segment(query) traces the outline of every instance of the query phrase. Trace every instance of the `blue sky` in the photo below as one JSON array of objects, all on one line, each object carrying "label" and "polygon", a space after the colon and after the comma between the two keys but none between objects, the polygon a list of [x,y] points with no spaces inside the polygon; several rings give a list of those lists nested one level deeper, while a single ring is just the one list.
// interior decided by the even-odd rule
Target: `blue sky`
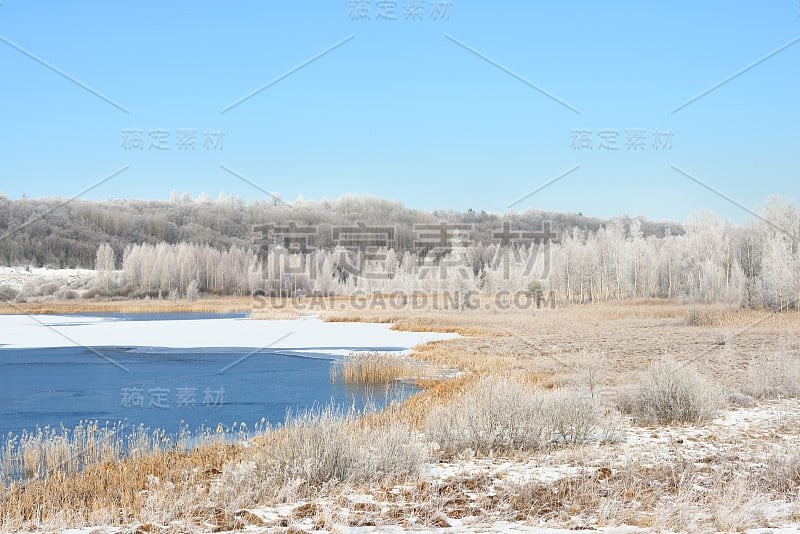
[{"label": "blue sky", "polygon": [[[800,179],[800,4],[795,0],[767,2],[493,2],[424,0],[419,18],[405,16],[413,1],[382,2],[394,10],[394,20],[378,17],[381,0],[364,2],[371,18],[358,18],[349,0],[290,2],[46,2],[31,0],[3,0],[0,9],[0,192],[12,197],[72,196],[124,167],[128,169],[83,195],[88,199],[123,197],[167,199],[171,190],[215,196],[222,190],[251,199],[266,195],[220,166],[286,198],[336,198],[348,192],[399,200],[413,208],[509,211],[509,205],[573,168],[570,174],[513,205],[513,209],[539,208],[607,217],[625,213],[660,220],[683,220],[694,210],[709,208],[739,222],[749,214],[675,170],[673,166],[747,207],[754,208],[775,193],[797,200]],[[142,150],[123,146],[124,130],[141,131]],[[229,110],[228,106],[289,72],[287,76]],[[195,140],[195,149],[178,150],[178,139]],[[675,112],[677,107],[727,79],[709,93]],[[164,131],[166,151],[150,147]]]}]

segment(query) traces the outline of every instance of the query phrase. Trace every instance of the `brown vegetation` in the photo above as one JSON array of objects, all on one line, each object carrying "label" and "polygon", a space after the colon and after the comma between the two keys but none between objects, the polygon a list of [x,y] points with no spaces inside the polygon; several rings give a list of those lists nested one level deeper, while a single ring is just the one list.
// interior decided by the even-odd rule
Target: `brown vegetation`
[{"label": "brown vegetation", "polygon": [[332,383],[359,384],[387,384],[399,381],[419,381],[426,373],[430,375],[430,369],[427,369],[423,362],[394,354],[374,352],[370,353],[351,353],[342,360],[332,363],[330,377]]}]

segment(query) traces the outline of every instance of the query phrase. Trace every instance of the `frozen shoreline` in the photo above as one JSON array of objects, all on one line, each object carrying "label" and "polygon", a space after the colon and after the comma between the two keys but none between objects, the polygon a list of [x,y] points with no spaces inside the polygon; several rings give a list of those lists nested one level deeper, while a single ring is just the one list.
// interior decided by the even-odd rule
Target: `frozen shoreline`
[{"label": "frozen shoreline", "polygon": [[432,341],[455,338],[458,334],[426,332],[404,332],[391,330],[389,324],[355,323],[328,323],[314,317],[289,320],[255,320],[235,318],[151,321],[122,320],[88,315],[84,316],[32,315],[0,315],[0,349],[45,348],[78,346],[93,347],[141,347],[171,349],[267,349],[319,355],[341,356],[353,352],[375,351],[404,352],[417,345]]}]

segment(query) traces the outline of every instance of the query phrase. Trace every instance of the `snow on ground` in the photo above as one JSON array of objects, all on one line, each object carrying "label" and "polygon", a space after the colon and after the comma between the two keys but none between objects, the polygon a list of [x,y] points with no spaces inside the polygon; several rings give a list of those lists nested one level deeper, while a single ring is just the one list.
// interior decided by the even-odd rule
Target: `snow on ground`
[{"label": "snow on ground", "polygon": [[[603,469],[623,470],[629,462],[673,463],[677,457],[683,457],[700,465],[722,458],[717,467],[725,468],[726,457],[734,456],[746,465],[758,466],[777,450],[800,450],[800,399],[769,400],[753,407],[723,411],[718,418],[703,425],[674,425],[647,427],[633,425],[629,419],[621,430],[620,440],[614,444],[595,443],[579,449],[565,448],[530,456],[477,458],[469,454],[446,462],[431,463],[422,472],[420,480],[393,488],[392,493],[410,490],[419,482],[446,488],[455,481],[478,480],[485,481],[474,491],[466,491],[465,496],[477,503],[481,498],[521,484],[536,482],[551,484],[557,480]],[[625,533],[670,532],[666,530],[623,525],[607,526],[594,524],[585,518],[575,517],[574,524],[544,525],[535,517],[515,523],[488,513],[457,518],[448,515],[446,507],[439,510],[449,527],[432,528],[421,525],[392,526],[382,525],[358,527],[347,526],[346,517],[358,515],[358,502],[384,509],[388,502],[381,502],[369,493],[355,492],[333,502],[316,501],[324,509],[335,510],[344,522],[331,531],[363,534],[413,532],[436,532],[458,534],[485,532],[501,533],[562,534],[569,532]],[[784,501],[769,501],[766,497],[761,504],[762,519],[773,527],[745,529],[746,534],[800,534],[795,503]],[[288,505],[247,510],[268,525],[290,520],[295,532],[324,532],[315,529],[313,518],[300,519],[291,511],[308,504],[302,501]],[[264,533],[272,530],[249,525],[245,532]]]},{"label": "snow on ground", "polygon": [[[586,470],[597,471],[599,466],[622,470],[628,461],[660,462],[677,455],[702,463],[711,457],[728,454],[734,455],[746,462],[758,463],[779,447],[790,450],[799,450],[800,398],[768,401],[752,407],[725,411],[716,419],[700,426],[676,425],[645,427],[627,424],[618,443],[610,445],[593,444],[581,449],[560,449],[529,457],[476,458],[468,455],[450,461],[429,464],[420,477],[420,482],[445,485],[451,480],[487,477],[489,482],[478,489],[482,495],[466,492],[467,499],[478,499],[504,486],[537,481],[548,484],[560,478],[575,476]],[[440,510],[446,521],[439,529],[420,524],[348,526],[348,519],[366,515],[364,510],[389,506],[369,492],[354,490],[335,498],[323,498],[314,502],[302,501],[271,507],[260,507],[236,512],[241,517],[249,518],[239,532],[258,534],[294,532],[299,533],[343,532],[358,534],[399,533],[403,532],[465,534],[489,532],[496,533],[565,534],[574,532],[621,533],[670,532],[665,530],[624,525],[606,526],[580,520],[573,525],[544,526],[535,518],[514,522],[488,513],[457,518],[448,516],[445,507]],[[771,527],[743,529],[746,534],[800,534],[794,502],[764,500],[763,504],[764,520]],[[335,526],[320,531],[313,513],[297,515],[297,511],[312,505],[322,510],[336,511]],[[72,534],[116,534],[144,531],[129,527],[104,527],[100,526],[66,531]],[[198,524],[168,525],[190,533],[204,531]],[[393,488],[391,493],[415,486],[415,482]]]},{"label": "snow on ground", "polygon": [[647,428],[634,426],[627,430],[621,449],[623,453],[617,458],[621,463],[626,459],[623,451],[635,451],[636,457],[644,460],[651,466],[670,460],[679,455],[697,463],[706,463],[717,458],[733,455],[747,460],[750,467],[759,467],[779,450],[792,449],[800,450],[800,399],[781,399],[766,402],[753,407],[722,412],[719,417],[705,425],[678,425]]},{"label": "snow on ground", "polygon": [[177,349],[261,348],[300,354],[344,355],[356,351],[406,351],[414,346],[431,341],[455,338],[457,334],[426,332],[404,332],[391,330],[389,324],[355,323],[346,322],[328,323],[313,317],[291,320],[256,320],[233,318],[151,321],[123,320],[108,317],[36,315],[0,315],[0,348],[39,348],[81,346],[90,347],[151,347]]},{"label": "snow on ground", "polygon": [[0,269],[0,286],[7,285],[18,291],[22,289],[28,282],[34,282],[38,285],[49,282],[56,282],[65,285],[78,280],[82,280],[95,276],[95,271],[87,269],[58,269],[23,267],[8,267],[2,266]]}]

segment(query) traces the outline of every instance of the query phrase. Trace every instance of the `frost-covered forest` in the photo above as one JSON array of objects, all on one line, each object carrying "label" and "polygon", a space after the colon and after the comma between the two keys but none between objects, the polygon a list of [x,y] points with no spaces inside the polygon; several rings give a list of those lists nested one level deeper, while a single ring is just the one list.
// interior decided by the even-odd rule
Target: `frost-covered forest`
[{"label": "frost-covered forest", "polygon": [[355,291],[414,292],[517,291],[535,287],[554,292],[562,299],[578,302],[632,298],[666,298],[738,304],[784,309],[796,306],[800,292],[800,264],[796,236],[800,231],[798,213],[793,205],[774,202],[765,206],[764,219],[744,226],[733,226],[711,213],[697,213],[686,222],[684,235],[644,236],[639,219],[614,220],[592,232],[576,228],[563,231],[557,242],[514,245],[471,243],[465,246],[455,241],[450,251],[440,257],[388,250],[369,253],[338,248],[301,254],[275,247],[263,255],[234,246],[222,252],[206,245],[136,245],[126,249],[122,263],[125,279],[139,292],[183,295],[194,290],[243,295],[260,290],[289,295],[299,292],[323,294],[350,294]]},{"label": "frost-covered forest", "polygon": [[[564,301],[580,303],[638,298],[659,298],[726,303],[776,309],[796,308],[800,291],[800,264],[797,237],[800,233],[800,216],[792,203],[772,198],[748,224],[736,225],[706,211],[692,215],[683,225],[658,225],[627,216],[606,221],[538,212],[502,217],[477,213],[435,214],[405,210],[401,205],[372,199],[344,199],[335,203],[309,203],[298,206],[245,205],[225,200],[204,203],[149,204],[153,209],[138,219],[121,208],[119,218],[112,217],[107,204],[89,204],[70,207],[112,238],[95,246],[90,256],[98,274],[87,296],[119,296],[175,298],[193,298],[202,293],[234,295],[351,295],[357,292],[448,293],[462,295],[469,292],[542,291]],[[337,224],[351,224],[352,219],[393,228],[392,238],[385,247],[369,240],[346,247],[337,237]],[[277,239],[265,242],[252,234],[259,224],[290,225],[306,225],[302,246]],[[419,246],[419,224],[444,220],[452,227],[445,246]],[[551,239],[524,238],[526,232],[533,236],[544,220],[553,220]],[[185,214],[187,228],[175,223],[167,215],[172,210]],[[520,238],[514,240],[502,235],[503,227]],[[2,243],[6,259],[10,253],[7,240]],[[162,232],[169,234],[169,239],[158,239]],[[56,254],[44,248],[42,254]]]},{"label": "frost-covered forest", "polygon": [[[93,268],[97,246],[107,242],[112,248],[118,261],[122,258],[125,247],[132,244],[189,243],[208,245],[217,249],[227,249],[234,245],[244,248],[253,247],[253,227],[264,224],[312,226],[316,229],[309,243],[313,248],[330,247],[332,227],[363,223],[395,226],[394,247],[399,253],[413,248],[413,224],[441,222],[472,225],[473,239],[487,244],[493,240],[492,234],[506,221],[514,228],[540,228],[543,221],[551,221],[554,228],[570,228],[577,226],[587,231],[596,231],[605,221],[576,214],[547,212],[536,210],[510,215],[499,215],[470,210],[463,212],[444,211],[428,212],[407,209],[401,203],[360,196],[346,196],[334,201],[297,201],[286,203],[276,198],[246,203],[240,197],[220,195],[215,201],[204,195],[194,199],[174,194],[170,202],[131,200],[111,200],[96,202],[62,199],[21,199],[12,201],[0,195],[0,265],[13,266],[18,265],[47,266],[55,268]],[[655,223],[643,220],[642,228],[645,235],[664,235],[666,229],[680,233],[681,225],[672,223]]]}]

